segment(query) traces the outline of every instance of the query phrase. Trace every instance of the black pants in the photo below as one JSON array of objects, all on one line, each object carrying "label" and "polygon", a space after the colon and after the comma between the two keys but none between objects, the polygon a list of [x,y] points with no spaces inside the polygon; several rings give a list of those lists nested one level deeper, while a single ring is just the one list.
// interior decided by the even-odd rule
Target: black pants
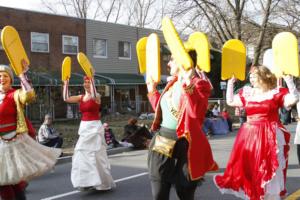
[{"label": "black pants", "polygon": [[[171,186],[174,185],[178,197],[182,200],[193,200],[195,191],[200,180],[191,181],[189,174],[187,157],[188,145],[188,141],[184,138],[178,139],[175,145],[173,153],[172,158],[166,156],[151,150],[154,143],[155,137],[151,143],[149,152],[148,161],[149,172],[152,190],[153,200],[168,200],[170,192]],[[164,136],[168,134],[168,138],[173,139],[165,128],[157,134]],[[175,136],[176,138],[176,134],[174,131]]]},{"label": "black pants", "polygon": [[19,184],[15,185],[12,185],[0,186],[0,199],[3,200],[26,200],[26,198],[23,186],[22,186]]},{"label": "black pants", "polygon": [[54,138],[47,142],[45,143],[41,143],[44,145],[49,147],[60,148],[61,148],[63,143],[63,139],[59,137],[55,138]]},{"label": "black pants", "polygon": [[[167,200],[169,199],[170,191],[172,184],[167,182],[157,181],[152,180],[151,183],[152,192],[153,198],[155,200]],[[176,193],[180,200],[194,200],[194,196],[197,186],[197,184],[185,188],[180,185],[175,183],[175,187]]]}]

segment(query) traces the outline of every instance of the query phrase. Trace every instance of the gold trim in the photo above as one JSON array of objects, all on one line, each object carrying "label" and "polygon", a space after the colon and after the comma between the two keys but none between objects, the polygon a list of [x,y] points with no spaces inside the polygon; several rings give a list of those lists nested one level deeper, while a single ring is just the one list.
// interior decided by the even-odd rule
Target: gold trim
[{"label": "gold trim", "polygon": [[25,104],[31,102],[35,100],[35,94],[34,90],[27,92],[26,92],[21,89],[19,89],[14,92],[14,100],[16,104],[17,108],[17,126],[16,130],[17,134],[22,133],[28,132],[28,129],[26,124],[24,112],[24,108]]},{"label": "gold trim", "polygon": [[190,85],[185,87],[184,90],[185,92],[191,95],[192,94],[193,94],[194,89],[195,85],[194,84],[190,84]]}]

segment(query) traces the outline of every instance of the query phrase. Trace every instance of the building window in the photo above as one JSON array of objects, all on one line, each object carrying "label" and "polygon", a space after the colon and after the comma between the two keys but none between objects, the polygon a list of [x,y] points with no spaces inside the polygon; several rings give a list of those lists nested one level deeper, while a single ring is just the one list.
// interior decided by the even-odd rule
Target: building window
[{"label": "building window", "polygon": [[63,35],[62,37],[63,41],[62,46],[63,44],[63,54],[76,54],[78,53],[79,45],[79,40],[77,36],[75,36]]},{"label": "building window", "polygon": [[[3,48],[1,40],[0,41],[0,50],[3,50]],[[0,37],[1,35],[2,29],[0,29]]]},{"label": "building window", "polygon": [[96,57],[103,58],[107,58],[107,40],[103,39],[94,39],[93,42],[93,56]]},{"label": "building window", "polygon": [[32,52],[36,52],[49,53],[49,34],[47,33],[45,33],[31,32],[31,50]]},{"label": "building window", "polygon": [[119,41],[118,48],[119,46],[119,58],[124,59],[131,59],[131,44],[129,42]]}]

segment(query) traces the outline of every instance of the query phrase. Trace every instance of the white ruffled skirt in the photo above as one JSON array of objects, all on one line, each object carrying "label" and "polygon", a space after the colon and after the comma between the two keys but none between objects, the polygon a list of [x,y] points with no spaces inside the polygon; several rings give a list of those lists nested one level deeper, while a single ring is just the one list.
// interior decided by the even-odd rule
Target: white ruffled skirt
[{"label": "white ruffled skirt", "polygon": [[79,129],[79,139],[76,145],[72,161],[71,180],[73,187],[80,189],[88,187],[92,187],[97,190],[108,190],[114,188],[115,184],[110,172],[110,164],[107,156],[105,139],[104,138],[104,130],[100,120],[93,121],[81,121]]},{"label": "white ruffled skirt", "polygon": [[6,142],[0,139],[0,185],[9,185],[16,184],[23,180],[28,181],[35,177],[37,177],[52,169],[61,153],[61,149],[51,148],[45,146],[40,144],[34,140],[27,134],[20,134],[12,141]]}]

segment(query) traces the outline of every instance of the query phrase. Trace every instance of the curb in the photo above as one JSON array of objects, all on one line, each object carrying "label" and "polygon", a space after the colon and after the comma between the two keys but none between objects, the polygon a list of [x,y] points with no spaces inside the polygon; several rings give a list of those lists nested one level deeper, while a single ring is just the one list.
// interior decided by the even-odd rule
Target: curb
[{"label": "curb", "polygon": [[[131,147],[119,147],[115,148],[109,149],[108,148],[107,153],[108,156],[117,154],[125,152],[133,151],[134,149]],[[72,155],[68,156],[64,156],[57,159],[57,161],[56,165],[67,163],[72,161]]]}]

